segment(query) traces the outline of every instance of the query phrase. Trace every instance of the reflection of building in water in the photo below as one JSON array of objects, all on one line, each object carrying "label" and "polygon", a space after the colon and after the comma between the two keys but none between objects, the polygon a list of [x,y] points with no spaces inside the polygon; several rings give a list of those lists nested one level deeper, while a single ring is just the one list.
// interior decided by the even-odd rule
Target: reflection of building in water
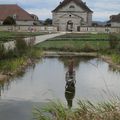
[{"label": "reflection of building in water", "polygon": [[69,109],[70,107],[71,109],[72,105],[73,99],[75,95],[75,82],[76,84],[75,75],[75,71],[73,69],[73,61],[72,59],[69,63],[69,68],[66,74],[66,80],[65,93],[65,97],[67,101]]}]

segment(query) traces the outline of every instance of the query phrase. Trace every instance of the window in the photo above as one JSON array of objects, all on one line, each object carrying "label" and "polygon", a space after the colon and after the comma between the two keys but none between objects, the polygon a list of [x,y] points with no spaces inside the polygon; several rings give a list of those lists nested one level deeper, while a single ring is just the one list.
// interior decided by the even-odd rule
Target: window
[{"label": "window", "polygon": [[69,8],[71,9],[75,8],[72,4]]},{"label": "window", "polygon": [[75,10],[75,6],[73,5],[72,5],[69,7],[70,11],[74,11]]}]

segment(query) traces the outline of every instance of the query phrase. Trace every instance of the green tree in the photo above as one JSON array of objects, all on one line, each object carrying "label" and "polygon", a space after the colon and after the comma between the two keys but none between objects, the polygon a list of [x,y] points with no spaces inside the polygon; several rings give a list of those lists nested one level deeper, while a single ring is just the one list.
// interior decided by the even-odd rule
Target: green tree
[{"label": "green tree", "polygon": [[16,25],[16,21],[12,18],[14,17],[9,16],[4,20],[3,25]]},{"label": "green tree", "polygon": [[48,18],[44,21],[44,25],[52,25],[52,19]]}]

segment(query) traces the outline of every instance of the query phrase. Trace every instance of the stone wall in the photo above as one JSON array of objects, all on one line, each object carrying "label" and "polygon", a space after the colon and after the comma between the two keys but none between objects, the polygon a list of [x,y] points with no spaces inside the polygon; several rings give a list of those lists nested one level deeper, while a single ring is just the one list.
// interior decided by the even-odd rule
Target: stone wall
[{"label": "stone wall", "polygon": [[[51,26],[0,26],[0,31],[11,31],[26,32],[57,32],[57,27]],[[79,32],[92,33],[90,32],[95,33],[120,33],[120,27],[80,27],[79,31],[76,30],[75,32]],[[63,29],[62,32],[64,31]],[[63,27],[65,27],[64,25]]]},{"label": "stone wall", "polygon": [[51,26],[0,26],[0,31],[11,31],[24,32],[56,32],[57,31],[57,27]]},{"label": "stone wall", "polygon": [[[53,25],[57,27],[59,27],[57,28],[61,31],[66,31],[68,26],[68,21],[71,21],[73,24],[74,25],[70,28],[72,29],[67,31],[77,31],[78,27],[83,26],[91,26],[92,22],[92,12],[87,12],[73,2],[70,2],[70,3],[60,9],[58,10],[60,11],[54,12],[52,13],[53,17]],[[71,10],[70,6],[74,6],[76,8],[72,8]]]},{"label": "stone wall", "polygon": [[120,27],[80,27],[80,31],[78,32],[86,32],[91,33],[89,32],[98,33],[120,33]]},{"label": "stone wall", "polygon": [[120,23],[115,22],[111,22],[111,26],[114,27],[120,27]]}]

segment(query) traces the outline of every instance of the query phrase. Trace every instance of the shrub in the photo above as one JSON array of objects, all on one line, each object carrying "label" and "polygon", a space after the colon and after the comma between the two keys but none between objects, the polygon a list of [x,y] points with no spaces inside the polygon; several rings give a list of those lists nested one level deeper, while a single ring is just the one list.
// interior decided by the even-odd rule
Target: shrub
[{"label": "shrub", "polygon": [[117,45],[117,49],[120,53],[120,41],[119,44]]},{"label": "shrub", "polygon": [[92,44],[87,43],[86,42],[83,48],[83,51],[86,52],[92,52],[97,50],[91,45]]},{"label": "shrub", "polygon": [[1,42],[0,45],[0,59],[4,57],[5,53],[5,48],[3,44]]},{"label": "shrub", "polygon": [[26,53],[28,49],[28,46],[25,40],[21,38],[18,38],[15,42],[15,47],[16,45],[15,52],[18,52],[16,53],[20,56]]},{"label": "shrub", "polygon": [[16,21],[12,18],[14,17],[9,16],[4,20],[3,25],[16,25]]},{"label": "shrub", "polygon": [[119,41],[116,35],[114,34],[110,34],[109,37],[109,44],[111,49],[113,49],[117,48],[117,46],[119,43]]}]

